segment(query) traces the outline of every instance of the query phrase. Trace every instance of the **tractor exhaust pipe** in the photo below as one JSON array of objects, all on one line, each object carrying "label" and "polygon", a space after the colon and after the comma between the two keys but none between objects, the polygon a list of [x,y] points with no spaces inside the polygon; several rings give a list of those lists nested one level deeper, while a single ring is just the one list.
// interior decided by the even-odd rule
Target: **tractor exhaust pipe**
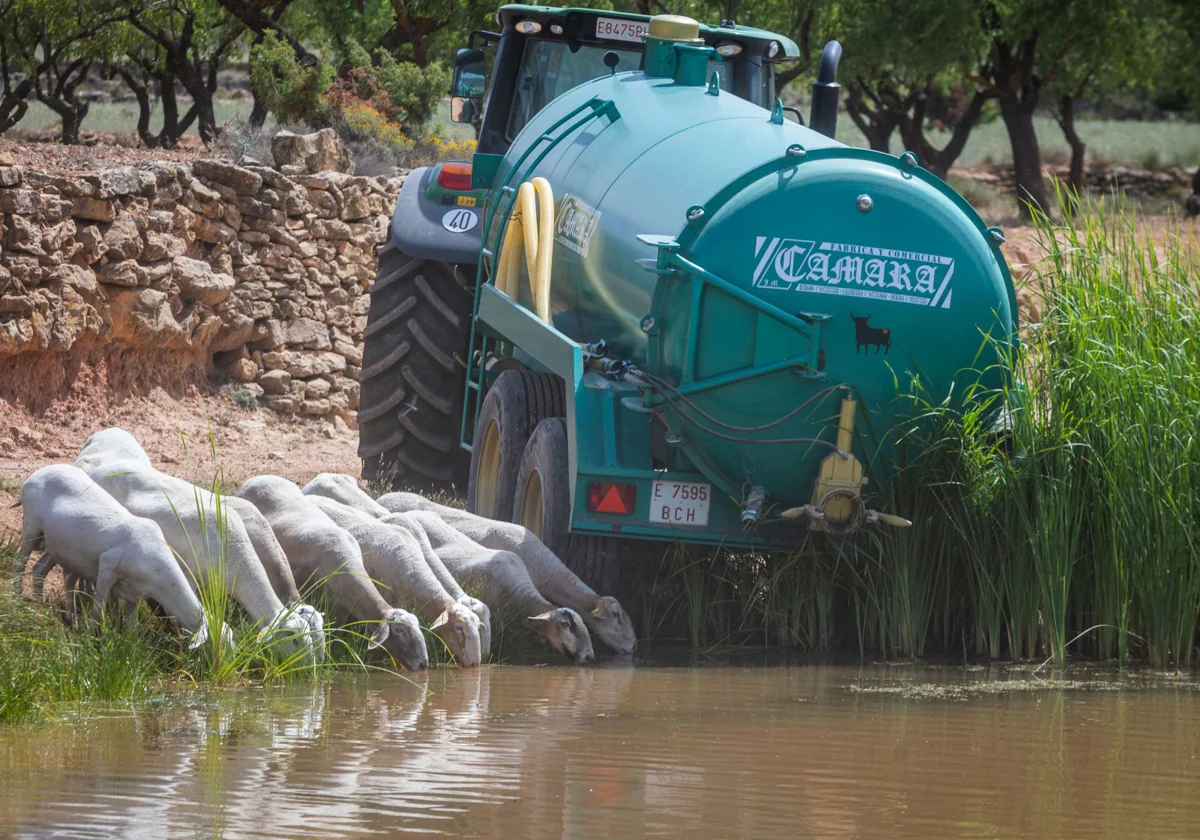
[{"label": "tractor exhaust pipe", "polygon": [[813,92],[809,124],[810,128],[832,139],[835,139],[838,115],[838,103],[840,87],[836,80],[838,67],[842,53],[842,47],[838,41],[829,41],[824,47],[819,66],[817,79],[813,84]]}]

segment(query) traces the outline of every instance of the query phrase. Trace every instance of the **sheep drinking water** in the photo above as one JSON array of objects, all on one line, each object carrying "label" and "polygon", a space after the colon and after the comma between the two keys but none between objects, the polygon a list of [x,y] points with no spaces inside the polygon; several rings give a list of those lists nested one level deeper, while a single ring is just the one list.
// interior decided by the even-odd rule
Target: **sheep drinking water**
[{"label": "sheep drinking water", "polygon": [[416,618],[406,610],[394,608],[383,599],[367,575],[360,546],[350,533],[337,525],[290,481],[276,476],[260,476],[246,481],[236,495],[252,503],[266,518],[279,541],[298,581],[323,580],[325,589],[340,610],[356,619],[375,624],[370,647],[384,647],[397,661],[410,670],[424,670],[428,664],[427,649]]},{"label": "sheep drinking water", "polygon": [[[75,466],[57,465],[40,468],[24,482],[17,504],[23,508],[23,529],[18,561],[21,570],[40,537],[44,538],[46,554],[38,564],[43,575],[55,562],[74,575],[95,582],[95,613],[112,592],[132,604],[145,597],[154,599],[195,637],[189,647],[197,647],[209,637],[204,611],[169,548],[160,527],[152,521],[133,515]],[[222,636],[230,632],[223,625]]]},{"label": "sheep drinking water", "polygon": [[533,583],[544,597],[553,603],[574,609],[583,617],[588,626],[607,646],[620,653],[629,653],[635,650],[637,639],[631,620],[618,601],[611,596],[600,596],[575,574],[529,530],[518,524],[495,521],[460,510],[436,504],[414,493],[391,493],[380,497],[378,504],[395,512],[419,512],[432,513],[474,542],[489,549],[512,552],[521,558]]},{"label": "sheep drinking water", "polygon": [[437,515],[426,512],[414,512],[407,517],[393,514],[383,517],[380,521],[404,526],[406,522],[415,520],[425,532],[439,558],[459,581],[477,587],[487,603],[502,609],[510,609],[521,616],[524,624],[547,639],[555,648],[580,664],[594,660],[594,652],[589,633],[581,618],[573,609],[555,606],[543,597],[534,585],[520,557],[511,552],[490,550],[472,541],[442,521]]},{"label": "sheep drinking water", "polygon": [[189,582],[196,591],[207,582],[219,582],[255,621],[263,626],[262,637],[273,636],[286,656],[306,651],[314,656],[319,648],[309,621],[284,605],[274,592],[239,516],[224,505],[221,498],[204,489],[135,462],[105,462],[94,470],[90,477],[130,512],[156,522],[173,550],[189,571]]},{"label": "sheep drinking water", "polygon": [[429,620],[431,628],[446,644],[458,665],[468,667],[479,665],[481,659],[480,620],[474,613],[451,597],[426,563],[419,543],[409,532],[398,526],[386,524],[375,518],[326,497],[309,495],[309,499],[335,523],[349,532],[361,546],[364,566],[389,603],[399,604]]},{"label": "sheep drinking water", "polygon": [[[407,532],[420,544],[425,561],[446,591],[459,603],[464,605],[480,618],[480,631],[481,657],[485,662],[490,656],[491,620],[490,610],[486,604],[466,593],[438,557],[423,530],[414,523],[405,523]],[[303,488],[302,492],[309,497],[320,496],[333,500],[372,516],[389,514],[387,509],[381,507],[358,487],[357,480],[349,474],[319,474]]]},{"label": "sheep drinking water", "polygon": [[[242,521],[254,552],[276,595],[287,608],[306,623],[309,629],[308,642],[317,661],[324,659],[325,638],[322,615],[314,608],[302,602],[287,562],[278,543],[265,520],[252,505],[234,497],[221,496],[221,507],[235,512]],[[90,473],[106,465],[123,462],[136,465],[139,470],[165,476],[176,489],[182,489],[181,480],[170,477],[153,467],[149,456],[134,436],[120,428],[111,427],[93,434],[85,442],[75,462],[76,466]]]}]

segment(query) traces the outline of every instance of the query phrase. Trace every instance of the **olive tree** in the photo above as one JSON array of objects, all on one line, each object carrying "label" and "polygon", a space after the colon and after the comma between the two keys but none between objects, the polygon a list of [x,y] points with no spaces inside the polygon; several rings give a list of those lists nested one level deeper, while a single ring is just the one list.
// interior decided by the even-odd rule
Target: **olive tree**
[{"label": "olive tree", "polygon": [[112,49],[111,31],[122,14],[119,6],[109,0],[78,2],[74,0],[0,0],[0,133],[20,122],[27,110],[29,98],[35,97],[60,115],[62,142],[78,143],[81,122],[87,111],[87,105],[78,98],[78,92],[96,60],[104,58]]}]

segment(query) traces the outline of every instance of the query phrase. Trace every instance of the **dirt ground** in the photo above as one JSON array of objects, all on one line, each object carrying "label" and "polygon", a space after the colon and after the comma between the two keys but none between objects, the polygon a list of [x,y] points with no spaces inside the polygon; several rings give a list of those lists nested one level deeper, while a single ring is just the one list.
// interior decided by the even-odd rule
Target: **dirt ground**
[{"label": "dirt ground", "polygon": [[114,166],[139,166],[144,163],[155,161],[168,161],[187,162],[196,159],[199,155],[196,149],[183,148],[167,149],[152,149],[101,144],[93,145],[65,145],[54,143],[26,143],[10,140],[0,139],[0,165],[16,165],[27,169],[62,174],[87,174],[100,168]]},{"label": "dirt ground", "polygon": [[177,399],[161,388],[154,388],[147,396],[130,398],[110,407],[76,411],[59,404],[36,416],[0,399],[0,542],[17,535],[21,519],[19,509],[10,508],[24,479],[36,469],[50,463],[71,463],[89,434],[116,425],[136,435],[158,468],[207,487],[220,472],[224,487],[230,490],[254,475],[275,474],[305,483],[319,472],[359,473],[361,463],[356,455],[357,432],[325,420],[297,420],[280,417],[262,409],[241,409],[226,397],[194,388]]}]

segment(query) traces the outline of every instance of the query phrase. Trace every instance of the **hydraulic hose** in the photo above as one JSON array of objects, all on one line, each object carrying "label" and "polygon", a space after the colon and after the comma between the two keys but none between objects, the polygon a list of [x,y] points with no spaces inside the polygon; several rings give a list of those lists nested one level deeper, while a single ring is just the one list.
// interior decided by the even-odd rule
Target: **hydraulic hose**
[{"label": "hydraulic hose", "polygon": [[550,324],[550,284],[553,253],[554,207],[553,190],[546,178],[536,177],[520,186],[501,248],[495,285],[498,290],[515,300],[519,297],[520,267],[523,253],[530,281],[530,290],[535,312],[541,320]]}]

